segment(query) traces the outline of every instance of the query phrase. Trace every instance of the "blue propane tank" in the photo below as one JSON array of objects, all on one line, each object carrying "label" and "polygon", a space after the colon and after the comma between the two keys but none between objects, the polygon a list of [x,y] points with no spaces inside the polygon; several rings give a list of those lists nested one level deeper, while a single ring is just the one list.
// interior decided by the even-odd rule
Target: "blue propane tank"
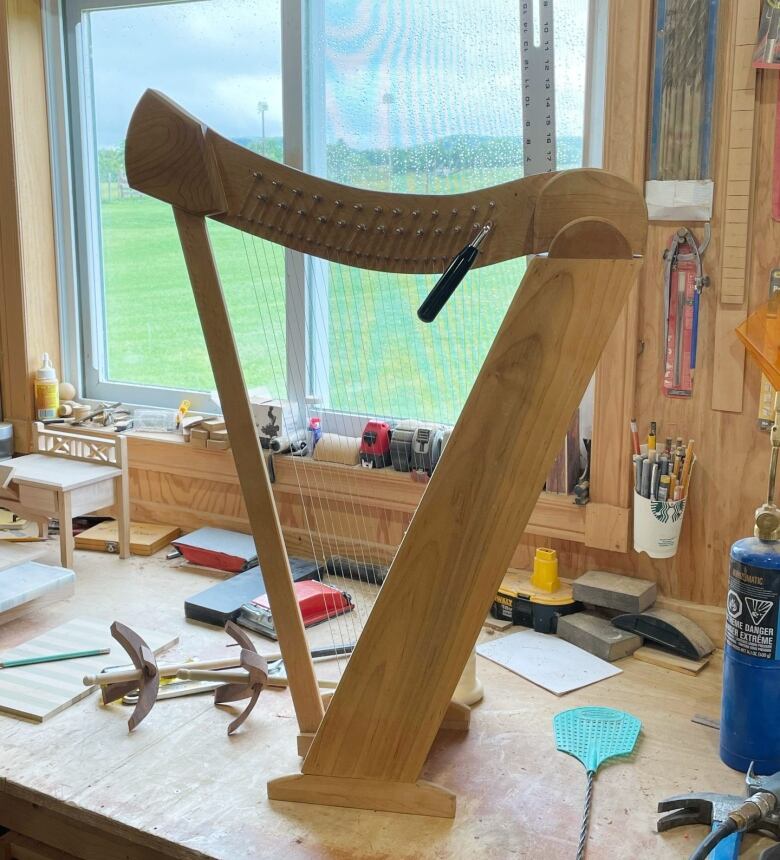
[{"label": "blue propane tank", "polygon": [[720,756],[725,764],[745,773],[752,761],[757,774],[772,774],[780,770],[780,647],[777,634],[780,591],[780,541],[753,537],[737,541],[731,548],[729,582],[727,601],[720,741]]}]

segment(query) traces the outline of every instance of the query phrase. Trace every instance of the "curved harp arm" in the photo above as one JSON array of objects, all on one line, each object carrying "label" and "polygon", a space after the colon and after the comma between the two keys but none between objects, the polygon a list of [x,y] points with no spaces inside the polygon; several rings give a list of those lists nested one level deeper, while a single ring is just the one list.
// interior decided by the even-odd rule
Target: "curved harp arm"
[{"label": "curved harp arm", "polygon": [[634,254],[643,253],[646,231],[646,210],[642,196],[630,183],[606,171],[585,169],[527,177],[476,191],[444,195],[401,194],[354,188],[316,177],[263,157],[215,133],[160,92],[148,89],[133,112],[126,141],[126,168],[129,186],[195,215],[207,216],[281,245],[334,262],[360,268],[403,273],[441,273],[486,223],[492,227],[472,265],[477,267],[548,250],[552,240],[564,225],[583,217],[601,217],[619,225]]}]

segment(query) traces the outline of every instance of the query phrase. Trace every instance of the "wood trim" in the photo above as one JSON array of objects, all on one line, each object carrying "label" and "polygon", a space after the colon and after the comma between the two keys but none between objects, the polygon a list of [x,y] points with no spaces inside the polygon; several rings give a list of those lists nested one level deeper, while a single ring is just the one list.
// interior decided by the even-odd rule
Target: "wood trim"
[{"label": "wood trim", "polygon": [[734,330],[745,319],[752,272],[752,256],[748,249],[749,238],[753,236],[752,213],[756,187],[755,169],[757,126],[755,119],[757,76],[752,66],[752,55],[761,7],[761,0],[724,0],[721,5],[722,26],[719,34],[721,79],[714,144],[718,157],[715,175],[715,236],[720,256],[712,286],[716,299],[711,397],[711,409],[725,412],[742,413],[744,397],[745,351]]},{"label": "wood trim", "polygon": [[0,353],[0,379],[4,417],[14,424],[16,450],[26,450],[29,442],[28,431],[34,408],[32,378],[43,352],[48,352],[56,366],[60,366],[60,347],[48,126],[44,69],[41,4],[27,0],[8,0],[0,6],[0,121]]},{"label": "wood trim", "polygon": [[[128,434],[132,516],[141,521],[149,519],[195,529],[205,524],[247,532],[249,528],[232,451],[210,451],[189,446],[179,437],[162,438],[145,434]],[[302,507],[326,496],[331,501],[353,509],[353,522],[362,519],[359,508],[369,516],[380,538],[366,540],[365,521],[352,531],[333,536],[341,548],[370,546],[379,562],[389,562],[426,486],[392,469],[370,470],[283,456],[274,457],[276,477],[274,489],[284,534],[289,549],[299,555],[312,551],[300,516]],[[541,492],[525,531],[529,534],[623,552],[629,547],[630,509],[607,505],[575,506],[570,496]]]},{"label": "wood trim", "polygon": [[[586,534],[585,543],[602,548],[628,548],[628,524],[631,501],[630,452],[628,422],[633,417],[636,383],[636,359],[638,348],[639,291],[646,287],[646,270],[641,273],[609,340],[596,372],[591,469],[591,499],[594,504],[624,509],[625,514],[615,519],[610,530],[610,546],[588,541],[598,539],[598,531],[592,527]],[[633,0],[612,0],[609,9],[609,22],[604,135],[604,168],[622,176],[642,188],[645,174],[646,124],[650,75],[650,50],[653,21],[652,4],[638,3]],[[618,521],[624,522],[626,531],[619,536],[616,531]],[[588,518],[593,524],[598,515],[588,513]]]}]

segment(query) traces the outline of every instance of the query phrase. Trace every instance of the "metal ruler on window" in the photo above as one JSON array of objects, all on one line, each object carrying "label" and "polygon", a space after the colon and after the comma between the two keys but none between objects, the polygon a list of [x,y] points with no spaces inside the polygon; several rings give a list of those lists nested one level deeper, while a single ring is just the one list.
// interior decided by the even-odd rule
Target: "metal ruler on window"
[{"label": "metal ruler on window", "polygon": [[520,0],[522,92],[524,176],[554,171],[556,167],[555,87],[554,66],[554,25],[553,0]]}]

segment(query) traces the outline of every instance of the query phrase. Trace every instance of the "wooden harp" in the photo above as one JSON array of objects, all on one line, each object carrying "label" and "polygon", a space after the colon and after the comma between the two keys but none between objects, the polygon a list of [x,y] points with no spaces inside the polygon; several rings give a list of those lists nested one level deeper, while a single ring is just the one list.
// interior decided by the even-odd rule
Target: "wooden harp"
[{"label": "wooden harp", "polygon": [[[455,794],[418,778],[435,736],[450,708],[452,695],[556,453],[641,267],[647,226],[644,198],[631,184],[605,171],[586,169],[528,177],[470,193],[451,195],[406,195],[363,190],[323,180],[262,157],[213,132],[158,92],[147,90],[133,113],[126,144],[126,172],[131,187],[172,205],[279,638],[300,730],[299,749],[306,752],[300,773],[269,781],[268,796],[273,799],[453,817]],[[464,245],[474,227],[493,225],[474,266],[483,266],[527,255],[534,256],[501,324],[446,447],[402,541],[351,658],[326,711],[320,697],[294,593],[285,545],[251,411],[205,218],[309,255],[358,268],[397,273],[441,273]],[[494,417],[487,429],[462,416],[486,412]],[[486,453],[476,471],[471,453],[479,445]],[[380,229],[392,217],[392,231]]]}]

